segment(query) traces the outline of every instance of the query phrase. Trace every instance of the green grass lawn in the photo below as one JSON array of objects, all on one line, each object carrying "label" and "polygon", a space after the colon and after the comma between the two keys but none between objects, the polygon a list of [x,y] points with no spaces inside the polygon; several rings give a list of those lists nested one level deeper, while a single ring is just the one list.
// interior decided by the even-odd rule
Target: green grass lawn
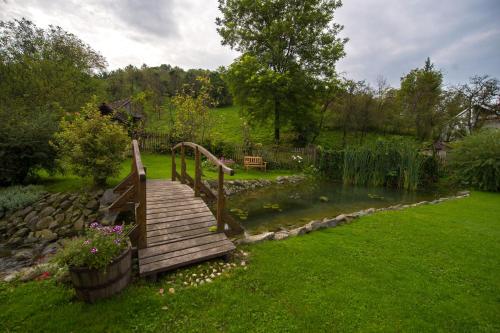
[{"label": "green grass lawn", "polygon": [[474,192],[470,198],[450,201],[435,205],[420,206],[402,211],[388,211],[360,218],[351,224],[282,241],[266,242],[244,248],[251,253],[248,270],[239,269],[224,277],[199,287],[177,288],[174,295],[159,296],[159,287],[168,288],[167,277],[157,283],[136,282],[118,297],[91,305],[75,301],[70,288],[47,281],[15,285],[0,285],[0,330],[7,332],[276,332],[344,332],[349,331],[372,332],[500,332],[500,194]]},{"label": "green grass lawn", "polygon": [[[90,188],[92,184],[90,179],[81,178],[71,174],[65,175],[58,174],[54,175],[50,175],[45,172],[40,172],[40,178],[38,183],[44,186],[47,190],[52,192],[67,191],[77,191]],[[171,156],[166,154],[141,154],[143,163],[147,168],[147,179],[171,179]],[[297,172],[289,170],[269,170],[266,172],[256,169],[250,169],[246,171],[242,169],[236,169],[234,176],[225,175],[226,180],[263,179],[274,179],[278,176],[291,175]],[[122,164],[119,176],[109,179],[107,183],[111,186],[118,184],[120,180],[126,177],[130,171],[131,165],[131,160],[129,159]],[[206,169],[203,169],[203,175],[202,179],[217,179],[217,172]],[[187,159],[187,171],[189,175],[194,176],[194,159]],[[178,155],[177,162],[177,169],[180,174],[180,158]]]}]

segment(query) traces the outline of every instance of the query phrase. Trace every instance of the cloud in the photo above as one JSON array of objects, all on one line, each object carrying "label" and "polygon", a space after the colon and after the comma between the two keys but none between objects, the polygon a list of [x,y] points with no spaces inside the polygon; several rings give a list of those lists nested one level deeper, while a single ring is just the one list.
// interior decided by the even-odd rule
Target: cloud
[{"label": "cloud", "polygon": [[[496,0],[461,1],[449,0],[434,1],[434,0],[407,1],[395,0],[346,0],[343,7],[339,9],[336,16],[338,21],[345,26],[344,35],[351,39],[346,48],[347,56],[339,62],[338,69],[350,77],[359,80],[365,79],[371,83],[375,83],[377,76],[382,75],[394,86],[398,86],[400,77],[414,68],[421,67],[428,55],[445,74],[445,82],[452,84],[465,81],[474,74],[489,74],[500,78],[500,37],[497,32],[500,28],[500,2]],[[488,58],[485,63],[478,60]]]},{"label": "cloud", "polygon": [[[337,69],[351,78],[375,83],[377,76],[382,75],[394,86],[399,85],[400,77],[414,68],[422,66],[426,57],[430,57],[445,74],[445,81],[450,84],[462,82],[475,74],[488,74],[500,78],[500,0],[344,0],[344,6],[336,12],[336,20],[345,26],[342,35],[351,39],[346,47],[347,56],[338,63]],[[144,63],[153,66],[165,63],[186,68],[205,68],[214,69],[222,65],[229,65],[238,53],[220,45],[220,38],[216,31],[215,19],[219,14],[216,0],[23,0],[0,0],[0,20],[9,20],[14,18],[27,17],[40,26],[57,25],[77,35],[107,58],[110,70],[130,64],[140,66]]]}]

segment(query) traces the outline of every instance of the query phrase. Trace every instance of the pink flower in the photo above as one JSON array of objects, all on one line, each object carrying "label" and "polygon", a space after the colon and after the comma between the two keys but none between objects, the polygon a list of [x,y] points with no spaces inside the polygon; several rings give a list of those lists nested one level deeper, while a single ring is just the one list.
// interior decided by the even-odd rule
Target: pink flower
[{"label": "pink flower", "polygon": [[98,252],[98,249],[94,247],[89,251],[93,254],[94,254]]},{"label": "pink flower", "polygon": [[85,240],[83,243],[83,245],[87,245],[90,244],[91,241],[89,240]]},{"label": "pink flower", "polygon": [[118,234],[121,234],[123,230],[123,226],[119,225],[117,225],[113,227],[112,231]]},{"label": "pink flower", "polygon": [[95,229],[99,227],[99,224],[97,220],[93,221],[90,225],[90,228]]}]

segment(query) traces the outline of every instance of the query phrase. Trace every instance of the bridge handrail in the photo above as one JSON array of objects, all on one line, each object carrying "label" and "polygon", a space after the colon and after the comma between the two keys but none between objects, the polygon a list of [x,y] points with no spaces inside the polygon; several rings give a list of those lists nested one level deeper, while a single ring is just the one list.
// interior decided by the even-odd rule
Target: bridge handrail
[{"label": "bridge handrail", "polygon": [[[179,179],[182,184],[192,184],[196,196],[199,197],[201,191],[206,195],[208,199],[214,200],[215,198],[217,208],[216,212],[217,228],[217,232],[224,232],[225,230],[224,222],[226,222],[234,233],[240,233],[244,231],[239,224],[228,214],[224,210],[225,203],[224,184],[224,174],[234,175],[234,170],[228,167],[205,148],[195,143],[189,142],[181,142],[172,147],[172,181]],[[202,173],[201,168],[201,161],[200,154],[202,154],[217,166],[218,170],[218,180],[217,195],[214,195],[210,189],[201,182],[201,177]],[[195,176],[193,180],[186,172],[185,147],[191,147],[195,152]],[[180,148],[181,152],[181,174],[178,174],[176,167],[175,151]]]},{"label": "bridge handrail", "polygon": [[138,231],[137,234],[137,248],[142,249],[147,247],[146,222],[146,170],[142,163],[139,147],[137,140],[132,140],[132,157],[131,170],[128,176],[113,189],[113,192],[119,196],[116,199],[108,208],[109,211],[119,212],[131,208],[135,211],[136,222]]},{"label": "bridge handrail", "polygon": [[213,162],[216,166],[221,166],[224,173],[231,175],[234,175],[234,170],[228,167],[221,161],[216,157],[209,151],[202,146],[195,143],[189,142],[181,142],[172,147],[172,150],[175,150],[179,148],[182,148],[182,146],[187,146],[193,148],[196,152],[196,149],[208,159]]}]

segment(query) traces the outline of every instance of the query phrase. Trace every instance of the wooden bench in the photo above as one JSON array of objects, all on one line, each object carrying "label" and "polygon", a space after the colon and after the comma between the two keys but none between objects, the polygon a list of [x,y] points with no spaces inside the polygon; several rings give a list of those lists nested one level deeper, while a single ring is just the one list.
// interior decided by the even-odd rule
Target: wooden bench
[{"label": "wooden bench", "polygon": [[266,170],[266,168],[267,162],[264,162],[262,157],[258,156],[244,156],[244,166],[247,171],[249,167],[250,168],[259,168],[264,170],[265,172]]}]

